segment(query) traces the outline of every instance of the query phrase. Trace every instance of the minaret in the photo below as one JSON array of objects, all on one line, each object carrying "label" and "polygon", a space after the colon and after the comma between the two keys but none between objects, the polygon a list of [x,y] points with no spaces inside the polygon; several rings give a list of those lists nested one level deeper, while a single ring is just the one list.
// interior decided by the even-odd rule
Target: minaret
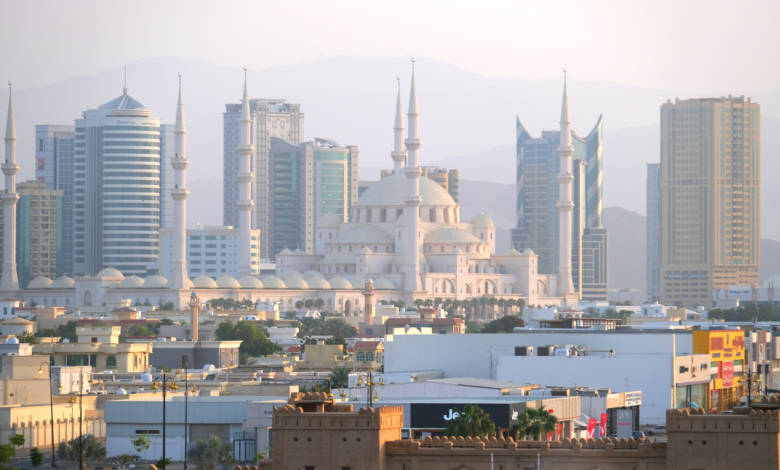
[{"label": "minaret", "polygon": [[420,245],[419,240],[420,224],[419,213],[421,202],[419,183],[421,172],[419,165],[419,151],[421,144],[418,125],[419,116],[417,103],[414,64],[414,59],[412,59],[412,75],[411,79],[408,117],[409,131],[405,143],[408,153],[405,173],[408,181],[407,197],[405,201],[405,211],[404,215],[406,224],[404,246],[402,247],[405,263],[404,291],[415,292],[421,290],[420,273]]},{"label": "minaret", "polygon": [[174,202],[174,222],[173,226],[174,242],[173,264],[171,273],[170,284],[173,289],[180,289],[191,288],[192,284],[187,274],[186,251],[186,200],[189,194],[189,190],[186,186],[186,169],[189,163],[186,152],[186,128],[184,118],[181,85],[181,74],[179,74],[179,86],[176,119],[174,132],[175,138],[175,155],[171,162],[174,172],[174,186],[171,191]]},{"label": "minaret", "polygon": [[398,86],[394,131],[394,148],[391,154],[394,164],[394,173],[400,173],[405,165],[406,153],[404,150],[404,128],[400,84],[400,78],[397,77]]},{"label": "minaret", "polygon": [[240,131],[238,151],[240,165],[237,179],[239,187],[239,199],[238,203],[239,215],[239,276],[247,276],[252,274],[251,261],[251,223],[250,212],[254,204],[250,189],[254,175],[251,170],[250,159],[253,152],[253,147],[250,141],[251,120],[247,87],[247,69],[244,67],[244,86],[240,122]]},{"label": "minaret", "polygon": [[559,216],[559,264],[557,286],[557,295],[562,296],[568,296],[575,294],[572,277],[572,254],[573,196],[572,184],[573,180],[572,167],[572,157],[573,151],[566,82],[566,74],[564,70],[564,86],[560,125],[560,145],[557,150],[560,160],[560,170],[556,177],[559,184],[559,199],[557,205]]},{"label": "minaret", "polygon": [[3,262],[0,283],[0,290],[18,290],[19,288],[16,260],[16,210],[19,196],[16,192],[16,175],[19,171],[19,167],[16,162],[16,138],[14,113],[12,99],[12,85],[9,81],[9,96],[5,140],[5,160],[2,165],[2,171],[5,176],[5,191],[2,195],[4,229],[3,242]]}]

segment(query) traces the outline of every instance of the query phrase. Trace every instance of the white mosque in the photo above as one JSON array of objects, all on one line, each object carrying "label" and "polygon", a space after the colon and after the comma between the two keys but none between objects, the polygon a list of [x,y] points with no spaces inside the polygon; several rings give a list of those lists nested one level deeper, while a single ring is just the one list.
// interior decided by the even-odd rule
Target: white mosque
[{"label": "white mosque", "polygon": [[[375,300],[401,300],[410,305],[417,298],[465,299],[484,296],[523,299],[527,305],[548,305],[575,304],[578,299],[571,282],[571,266],[562,266],[558,275],[538,274],[537,255],[531,251],[496,253],[495,226],[491,218],[483,212],[467,222],[461,221],[459,206],[439,184],[421,175],[419,158],[421,143],[418,131],[419,115],[414,70],[411,79],[408,116],[408,135],[404,138],[404,126],[399,85],[394,127],[393,173],[383,178],[363,193],[352,209],[350,223],[342,223],[333,216],[324,216],[316,228],[314,253],[284,250],[277,256],[276,275],[250,276],[248,266],[243,266],[241,279],[225,276],[215,279],[203,276],[190,280],[187,275],[185,252],[186,202],[186,133],[180,83],[176,119],[176,157],[172,161],[176,183],[173,189],[176,233],[174,237],[174,275],[169,279],[160,276],[128,277],[108,266],[95,276],[57,279],[34,278],[25,289],[19,289],[14,276],[8,277],[15,256],[4,257],[0,295],[48,306],[63,306],[84,311],[99,311],[130,302],[150,303],[173,302],[176,307],[186,308],[193,292],[203,301],[218,298],[279,302],[282,310],[291,309],[298,300],[323,299],[325,309],[356,317],[364,311],[362,291],[367,280],[373,281]],[[250,153],[248,98],[245,76],[242,104],[242,143],[238,153],[244,158],[244,169],[239,175],[241,248],[249,254],[249,187],[254,176],[249,165]],[[559,213],[563,233],[571,224],[571,153],[571,143],[564,140],[558,150],[561,160]],[[6,135],[6,160],[2,167],[6,177],[6,191],[1,199],[7,208],[15,202],[15,137],[12,105],[10,99]],[[564,85],[560,135],[570,136],[567,93]],[[562,253],[571,253],[571,237],[560,236]],[[15,253],[12,237],[4,237],[5,253]],[[16,225],[6,209],[5,227]],[[568,280],[559,283],[559,276],[568,276]]]}]

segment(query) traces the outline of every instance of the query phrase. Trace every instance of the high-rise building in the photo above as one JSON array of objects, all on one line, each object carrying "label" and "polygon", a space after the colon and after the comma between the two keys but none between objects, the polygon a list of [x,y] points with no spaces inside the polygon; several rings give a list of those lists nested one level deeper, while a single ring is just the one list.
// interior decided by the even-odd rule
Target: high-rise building
[{"label": "high-rise building", "polygon": [[[205,276],[216,278],[223,276],[241,277],[239,270],[240,259],[243,255],[239,251],[239,232],[238,228],[218,226],[214,227],[208,226],[203,228],[187,229],[186,234],[187,239],[186,254],[189,279],[194,279],[200,276]],[[158,264],[160,275],[170,279],[173,268],[174,234],[174,228],[165,228],[160,230],[160,251]],[[260,230],[251,230],[251,265],[254,274],[260,274],[260,263],[259,248]]]},{"label": "high-rise building", "polygon": [[759,282],[760,238],[759,192],[760,184],[760,106],[747,97],[694,99],[669,101],[661,106],[662,259],[661,274],[661,301],[666,304],[698,305],[711,306],[715,291],[737,285],[747,286]]},{"label": "high-rise building", "polygon": [[[251,185],[251,195],[254,205],[252,212],[252,228],[259,228],[263,234],[263,242],[261,246],[261,253],[264,258],[272,258],[271,238],[265,235],[270,232],[270,220],[269,216],[270,206],[269,152],[272,137],[280,138],[294,145],[303,141],[304,117],[299,104],[288,103],[280,99],[251,99],[249,102],[251,123],[250,128],[250,141],[254,148],[250,156],[251,170],[254,174],[254,179]],[[241,159],[239,154],[241,118],[241,103],[226,104],[226,110],[223,116],[223,144],[223,225],[239,226],[239,187],[237,183]]]},{"label": "high-rise building", "polygon": [[646,282],[648,299],[660,299],[661,287],[660,279],[662,252],[661,248],[662,228],[662,221],[661,164],[657,163],[647,164],[646,193]]},{"label": "high-rise building", "polygon": [[[560,195],[558,176],[561,171],[561,158],[558,153],[561,146],[561,131],[542,131],[541,137],[532,137],[517,118],[516,131],[517,194],[516,198],[517,226],[512,231],[512,246],[520,252],[530,247],[539,257],[539,273],[557,274],[560,266],[560,220],[558,206]],[[575,291],[585,300],[606,300],[607,279],[606,246],[597,246],[607,241],[606,232],[602,233],[602,193],[603,117],[600,116],[596,124],[586,137],[580,137],[571,130],[572,164],[571,170],[573,203],[571,244],[572,276]],[[586,263],[583,258],[586,244],[590,251],[590,257],[603,254],[603,262]],[[591,235],[585,235],[587,229],[599,229],[587,232]]]},{"label": "high-rise building", "polygon": [[74,169],[74,235],[73,239],[74,275],[93,275],[105,267],[113,267],[127,274],[144,275],[148,264],[157,261],[160,218],[160,121],[142,104],[129,95],[125,86],[122,95],[92,110],[83,111],[82,118],[75,120]]},{"label": "high-rise building", "polygon": [[46,189],[43,183],[31,181],[18,184],[17,189],[20,195],[17,211],[17,264],[20,286],[26,287],[31,280],[38,276],[42,276],[53,279],[63,274],[63,268],[60,262],[63,240],[59,228],[62,222],[62,208],[63,190]]},{"label": "high-rise building", "polygon": [[277,138],[272,138],[270,152],[270,203],[271,227],[266,236],[272,239],[266,243],[272,247],[273,257],[286,247],[291,250],[300,249],[311,254],[314,250],[314,230],[325,215],[335,216],[341,222],[348,222],[351,206],[358,198],[358,150],[356,146],[343,147],[333,141],[318,138],[312,141],[294,145]]},{"label": "high-rise building", "polygon": [[74,125],[37,125],[35,155],[36,159],[35,172],[35,179],[44,184],[45,189],[62,191],[62,223],[57,228],[60,234],[62,244],[60,253],[57,259],[57,263],[61,268],[57,273],[69,275],[73,274],[73,229],[74,165]]}]

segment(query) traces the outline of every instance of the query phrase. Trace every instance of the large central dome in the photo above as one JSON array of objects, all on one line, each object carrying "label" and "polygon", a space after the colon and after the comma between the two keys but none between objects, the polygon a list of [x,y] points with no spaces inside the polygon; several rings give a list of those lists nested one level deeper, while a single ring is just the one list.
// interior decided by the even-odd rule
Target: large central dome
[{"label": "large central dome", "polygon": [[[408,179],[404,173],[397,173],[385,177],[367,189],[354,205],[360,207],[403,207],[408,193]],[[448,207],[455,208],[457,204],[449,193],[440,185],[431,179],[420,176],[419,185],[422,207]]]}]

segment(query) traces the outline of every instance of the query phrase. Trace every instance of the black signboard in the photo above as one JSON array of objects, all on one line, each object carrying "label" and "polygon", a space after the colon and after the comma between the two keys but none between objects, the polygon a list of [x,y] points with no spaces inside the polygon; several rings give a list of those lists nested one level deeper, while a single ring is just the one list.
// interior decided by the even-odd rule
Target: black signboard
[{"label": "black signboard", "polygon": [[[417,429],[442,429],[446,428],[449,421],[457,417],[457,415],[467,404],[463,403],[455,404],[425,403],[411,403],[411,427]],[[474,403],[487,412],[498,428],[509,428],[512,417],[512,405],[508,404],[482,404]]]}]

